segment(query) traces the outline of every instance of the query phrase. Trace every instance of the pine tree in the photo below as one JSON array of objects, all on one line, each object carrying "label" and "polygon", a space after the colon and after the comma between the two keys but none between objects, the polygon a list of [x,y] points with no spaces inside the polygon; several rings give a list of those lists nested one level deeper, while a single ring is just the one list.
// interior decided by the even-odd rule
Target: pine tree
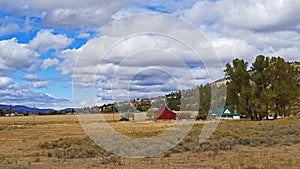
[{"label": "pine tree", "polygon": [[226,107],[235,108],[235,112],[242,114],[252,116],[251,103],[252,91],[250,83],[250,75],[248,71],[247,72],[248,63],[243,60],[238,59],[234,59],[232,63],[232,67],[229,63],[226,66],[225,72],[227,77],[229,77],[230,81],[227,85],[227,92]]}]

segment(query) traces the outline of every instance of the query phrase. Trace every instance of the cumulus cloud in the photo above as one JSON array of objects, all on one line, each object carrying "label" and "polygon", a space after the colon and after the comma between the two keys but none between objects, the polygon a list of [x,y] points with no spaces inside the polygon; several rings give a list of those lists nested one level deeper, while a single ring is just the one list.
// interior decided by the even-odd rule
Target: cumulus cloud
[{"label": "cumulus cloud", "polygon": [[0,30],[0,35],[4,35],[8,34],[13,33],[20,29],[19,25],[14,23],[11,23],[7,24],[1,25]]},{"label": "cumulus cloud", "polygon": [[0,89],[2,89],[6,87],[12,83],[12,79],[8,77],[6,77],[0,76]]},{"label": "cumulus cloud", "polygon": [[214,46],[220,57],[222,59],[226,62],[230,61],[230,58],[234,58],[239,57],[247,60],[252,62],[256,55],[261,54],[272,56],[279,56],[283,57],[288,60],[299,60],[299,56],[297,52],[300,48],[298,41],[300,40],[300,33],[295,31],[287,31],[285,30],[281,31],[259,32],[252,31],[243,29],[239,29],[231,27],[217,25],[216,28],[209,30],[205,30],[206,35],[210,38],[211,42]]},{"label": "cumulus cloud", "polygon": [[72,43],[72,39],[70,39],[65,35],[57,34],[53,34],[53,30],[42,30],[37,33],[37,34],[28,44],[31,49],[38,51],[41,53],[49,50],[50,49],[60,50],[65,48]]},{"label": "cumulus cloud", "polygon": [[92,35],[89,33],[81,33],[76,37],[82,39],[86,39],[90,37]]},{"label": "cumulus cloud", "polygon": [[[60,50],[66,48],[73,41],[65,35],[57,34],[53,34],[51,30],[41,30],[28,44],[24,43],[19,43],[17,39],[15,38],[0,41],[0,74],[5,74],[13,72],[17,70],[22,71],[34,71],[37,67],[36,63],[37,63],[41,52],[44,52],[50,49]],[[44,69],[49,68],[47,67],[58,65],[59,63],[58,59],[48,59],[50,58],[44,60],[41,66],[43,70]]]},{"label": "cumulus cloud", "polygon": [[48,58],[44,60],[43,61],[41,67],[43,70],[44,70],[52,66],[58,66],[59,64],[59,60],[55,58],[51,59],[52,58]]},{"label": "cumulus cloud", "polygon": [[31,67],[32,65],[37,59],[39,55],[33,50],[29,48],[27,44],[18,43],[17,38],[12,38],[14,39],[4,40],[0,41],[0,74],[4,74],[12,72],[18,70],[25,70]]},{"label": "cumulus cloud", "polygon": [[[80,0],[76,1],[70,0],[60,0],[46,1],[48,2],[33,0],[27,1],[19,0],[7,1],[9,0],[4,0],[0,2],[0,6],[4,9],[8,11],[14,12],[15,14],[24,15],[24,13],[28,15],[34,15],[39,17],[43,19],[43,23],[47,25],[53,26],[68,27],[84,27],[99,28],[99,26],[102,26],[109,22],[112,18],[116,19],[124,16],[128,16],[134,13],[138,13],[148,11],[164,12],[168,12],[172,13],[179,9],[183,9],[192,6],[195,0],[187,0],[183,1],[171,0],[162,2],[154,0],[116,0],[112,1],[102,0]],[[18,4],[20,5],[13,5]]]},{"label": "cumulus cloud", "polygon": [[[73,83],[80,85],[80,83],[75,83],[82,81],[82,86],[91,87],[94,83],[95,79],[99,78],[103,81],[103,76],[111,78],[117,71],[122,78],[127,77],[132,73],[137,72],[142,68],[158,67],[174,67],[172,71],[176,71],[176,69],[181,69],[185,67],[187,69],[185,73],[188,73],[188,69],[193,67],[196,65],[201,66],[202,63],[200,59],[187,48],[185,48],[176,42],[159,37],[145,35],[140,37],[130,39],[123,42],[118,46],[110,50],[110,51],[104,58],[104,54],[106,51],[104,45],[108,50],[110,46],[106,46],[112,40],[108,38],[99,40],[101,43],[90,42],[84,46],[79,56],[68,57],[67,53],[71,54],[71,53],[75,54],[76,52],[69,50],[62,52],[62,57],[69,59],[73,59],[69,62],[62,62],[62,72],[71,74],[73,78]],[[73,65],[78,58],[78,61],[76,65],[75,72],[71,71],[64,64],[73,63]]]},{"label": "cumulus cloud", "polygon": [[[45,70],[54,65],[61,74],[70,76],[73,81],[73,86],[80,89],[95,88],[98,98],[103,101],[112,101],[112,95],[124,99],[129,95],[139,97],[146,97],[151,93],[155,95],[161,95],[168,90],[174,90],[178,88],[191,88],[196,84],[203,84],[223,77],[223,70],[225,63],[237,57],[242,58],[249,62],[253,61],[254,57],[259,54],[284,57],[289,60],[299,60],[300,44],[300,26],[299,12],[300,2],[291,0],[248,0],[244,1],[234,0],[222,0],[216,1],[206,0],[196,1],[192,0],[186,1],[158,1],[154,0],[146,1],[125,0],[109,1],[103,0],[73,1],[69,0],[57,1],[25,1],[20,0],[6,1],[0,1],[0,7],[17,15],[22,15],[36,16],[41,19],[44,25],[69,29],[75,27],[91,33],[100,27],[99,35],[82,46],[74,49],[66,49],[73,41],[65,35],[55,34],[53,30],[42,30],[27,44],[18,43],[16,39],[4,40],[0,41],[0,75],[17,70],[27,69],[36,63],[39,54],[53,48],[57,53],[51,58],[44,59],[40,65],[41,69]],[[165,20],[156,17],[145,19],[136,19],[126,22],[121,19],[134,14],[150,11],[166,12],[188,20],[205,33],[211,43],[197,43],[198,32],[178,24],[172,20]],[[39,88],[49,85],[48,80],[36,79],[35,74],[23,78],[30,82],[31,87]],[[144,33],[154,31],[171,35],[170,37],[150,34],[138,35],[134,33]],[[90,33],[82,33],[75,37],[81,39],[90,38]],[[3,25],[0,31],[7,32],[9,27],[13,28],[17,25]],[[187,43],[176,42],[171,36],[181,39],[188,39]],[[200,55],[200,60],[187,46],[197,50]],[[90,99],[84,98],[79,103],[92,103]],[[204,50],[209,44],[216,50]],[[164,76],[166,72],[171,72],[171,76]],[[214,52],[218,53],[219,57],[215,57]],[[115,22],[105,25],[114,19]],[[156,71],[160,69],[165,72]],[[13,4],[21,4],[17,6]]]},{"label": "cumulus cloud", "polygon": [[49,86],[50,82],[51,81],[45,80],[41,77],[40,77],[36,74],[26,74],[21,78],[24,80],[29,81],[23,85],[27,84],[27,86],[32,88],[36,88],[40,89],[41,88],[45,88]]},{"label": "cumulus cloud", "polygon": [[34,104],[36,107],[45,108],[60,108],[70,106],[72,105],[71,101],[67,99],[53,97],[45,93],[40,92],[36,92],[29,90],[27,84],[13,83],[9,85],[1,90],[0,91],[0,102],[4,104],[19,104],[26,105],[32,107]]},{"label": "cumulus cloud", "polygon": [[42,79],[41,77],[40,77],[36,74],[25,74],[22,78],[23,80],[32,81],[38,81]]},{"label": "cumulus cloud", "polygon": [[50,82],[48,81],[34,81],[32,82],[31,83],[32,87],[35,88],[40,88],[38,89],[42,88],[45,88],[49,86]]},{"label": "cumulus cloud", "polygon": [[71,75],[74,71],[75,66],[77,62],[79,56],[83,48],[83,45],[81,48],[75,49],[68,49],[64,50],[57,54],[58,57],[64,60],[59,64],[58,69],[62,74],[67,75]]},{"label": "cumulus cloud", "polygon": [[[14,0],[14,2],[5,0],[0,2],[0,6],[8,11],[12,11],[17,14],[22,14],[26,13],[30,15],[36,15],[43,18],[43,23],[47,25],[55,26],[68,27],[92,27],[97,28],[102,25],[107,23],[111,18],[111,16],[121,8],[126,6],[130,3],[139,2],[136,0],[117,0],[113,1],[101,0],[80,0],[76,1],[70,0],[65,0],[41,1],[34,0],[28,1],[18,0]],[[21,4],[19,5],[13,5],[15,4]]]},{"label": "cumulus cloud", "polygon": [[234,0],[229,0],[211,1],[205,0],[203,1],[199,1],[194,4],[193,7],[183,10],[181,14],[186,18],[198,25],[202,24],[202,22],[210,23],[221,22],[227,25],[233,26],[238,28],[249,29],[259,31],[264,31],[277,30],[281,28],[289,28],[289,26],[293,26],[300,21],[299,17],[296,17],[300,14],[299,11],[300,4],[298,1],[290,0],[277,0],[273,1],[263,0],[248,0],[244,1]]},{"label": "cumulus cloud", "polygon": [[221,57],[222,61],[226,63],[226,62],[230,62],[236,57],[248,60],[250,56],[250,58],[251,58],[257,55],[259,51],[258,50],[255,46],[249,45],[246,41],[239,39],[219,38],[217,39],[212,41],[213,46],[217,52],[218,52]]},{"label": "cumulus cloud", "polygon": [[300,3],[292,0],[280,1],[282,0],[272,1],[259,0],[249,1],[226,0],[212,1],[197,1],[192,7],[177,12],[184,18],[199,26],[211,41],[223,62],[230,62],[231,59],[237,57],[245,59],[250,62],[252,62],[255,56],[259,54],[274,56],[281,56],[289,60],[298,60],[298,56],[297,51],[299,51],[300,47],[297,42],[300,36],[298,26],[300,22],[298,10]]},{"label": "cumulus cloud", "polygon": [[[120,20],[102,28],[100,37],[96,37],[88,42],[80,49],[66,50],[62,51],[60,57],[69,59],[69,62],[62,62],[62,65],[70,63],[76,63],[75,71],[63,71],[71,75],[74,88],[92,88],[96,89],[96,96],[103,102],[108,102],[124,100],[135,97],[155,97],[176,90],[192,88],[200,84],[207,83],[213,79],[217,79],[223,77],[223,70],[219,67],[215,67],[214,62],[219,62],[219,60],[204,36],[201,36],[200,32],[195,32],[194,27],[190,26],[185,27],[181,24],[176,22],[176,17],[169,20],[161,16],[151,14],[146,20],[139,16],[128,21]],[[189,47],[194,47],[200,56],[196,55]],[[213,67],[216,70],[214,75],[211,71]],[[146,33],[148,32],[159,32],[157,33]],[[166,24],[171,26],[162,26]],[[196,49],[196,46],[201,47]]]},{"label": "cumulus cloud", "polygon": [[[300,21],[299,17],[296,16],[300,14],[299,11],[300,3],[293,0],[277,0],[272,2],[267,0],[261,1],[260,0],[243,2],[236,0],[231,2],[228,0],[222,2],[219,9],[225,6],[225,9],[223,9],[222,13],[224,17],[223,18],[224,23],[233,25],[233,26],[257,30],[268,30],[277,29],[282,27],[286,27],[292,25],[296,22]],[[226,9],[230,9],[229,10],[225,12]]]}]

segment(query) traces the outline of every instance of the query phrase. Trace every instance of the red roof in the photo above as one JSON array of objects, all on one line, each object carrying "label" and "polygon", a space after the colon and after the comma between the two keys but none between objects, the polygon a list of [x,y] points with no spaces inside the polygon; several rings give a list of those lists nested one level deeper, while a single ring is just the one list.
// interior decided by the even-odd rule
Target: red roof
[{"label": "red roof", "polygon": [[162,105],[160,109],[156,111],[155,110],[154,116],[155,120],[164,119],[174,119],[175,121],[176,117],[176,113],[175,113],[168,108],[168,106],[164,105]]}]

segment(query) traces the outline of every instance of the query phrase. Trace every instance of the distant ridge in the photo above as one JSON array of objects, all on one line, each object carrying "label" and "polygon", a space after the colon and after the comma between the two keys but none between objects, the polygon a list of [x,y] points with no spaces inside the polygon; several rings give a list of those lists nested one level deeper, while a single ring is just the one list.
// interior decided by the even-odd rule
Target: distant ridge
[{"label": "distant ridge", "polygon": [[[47,115],[49,111],[49,110],[53,110],[55,109],[49,109],[33,108],[21,105],[12,105],[13,112],[16,113],[21,113],[26,112],[30,114],[33,113],[37,113]],[[11,105],[0,104],[0,109],[8,109],[10,106]],[[63,109],[60,110],[67,110],[68,111],[74,110],[78,110],[78,108],[67,108]],[[59,110],[57,110],[55,111],[61,111]]]}]

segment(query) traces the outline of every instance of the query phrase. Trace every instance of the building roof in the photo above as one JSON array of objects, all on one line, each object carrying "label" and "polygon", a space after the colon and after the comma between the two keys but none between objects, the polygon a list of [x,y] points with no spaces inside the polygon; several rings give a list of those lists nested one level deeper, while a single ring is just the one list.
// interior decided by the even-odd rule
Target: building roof
[{"label": "building roof", "polygon": [[176,119],[176,113],[175,113],[171,110],[170,109],[167,105],[162,105],[160,109],[156,111],[155,112],[155,119]]},{"label": "building roof", "polygon": [[212,112],[217,115],[220,115],[224,117],[224,116],[231,117],[235,116],[239,116],[241,115],[232,112],[228,109],[216,108],[218,109],[214,109]]}]

